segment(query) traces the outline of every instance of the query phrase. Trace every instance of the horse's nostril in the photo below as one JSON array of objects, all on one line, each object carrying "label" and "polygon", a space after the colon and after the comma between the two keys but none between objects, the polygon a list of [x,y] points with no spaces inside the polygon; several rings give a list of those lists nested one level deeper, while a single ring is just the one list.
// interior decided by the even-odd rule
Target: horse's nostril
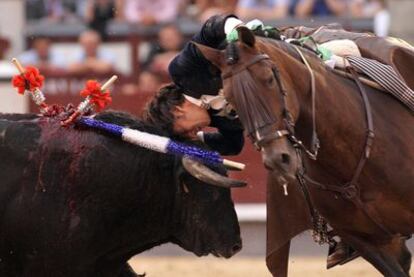
[{"label": "horse's nostril", "polygon": [[237,244],[233,246],[232,250],[233,254],[234,254],[240,251],[242,247],[241,246],[240,244]]},{"label": "horse's nostril", "polygon": [[290,162],[290,156],[287,154],[283,153],[282,155],[281,153],[281,157],[282,163],[287,164],[291,163]]}]

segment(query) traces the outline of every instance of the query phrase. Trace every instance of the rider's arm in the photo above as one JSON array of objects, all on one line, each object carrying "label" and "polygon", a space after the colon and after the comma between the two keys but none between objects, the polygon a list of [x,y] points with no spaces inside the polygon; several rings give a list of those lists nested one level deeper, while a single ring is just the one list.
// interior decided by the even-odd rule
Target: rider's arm
[{"label": "rider's arm", "polygon": [[222,155],[236,155],[240,153],[243,147],[244,143],[243,130],[236,131],[232,131],[222,130],[221,132],[211,133],[203,133],[204,138],[204,142],[212,149],[219,152]]},{"label": "rider's arm", "polygon": [[[207,60],[204,57],[194,44],[189,42],[185,46],[183,50],[173,59],[168,68],[170,75],[175,84],[185,89],[190,96],[197,98],[204,94],[216,95],[220,88],[222,87],[221,74],[220,70]],[[232,15],[226,16],[213,16],[206,21],[199,32],[193,36],[192,41],[214,48],[219,48],[225,39],[226,36],[224,30],[227,19],[234,18],[236,17]]]},{"label": "rider's arm", "polygon": [[218,152],[222,155],[236,155],[240,153],[242,149],[244,144],[244,140],[243,129],[239,119],[230,119],[225,117],[217,116],[212,116],[211,126],[216,128],[219,130],[216,132],[206,132],[202,134],[202,139],[209,147]]}]

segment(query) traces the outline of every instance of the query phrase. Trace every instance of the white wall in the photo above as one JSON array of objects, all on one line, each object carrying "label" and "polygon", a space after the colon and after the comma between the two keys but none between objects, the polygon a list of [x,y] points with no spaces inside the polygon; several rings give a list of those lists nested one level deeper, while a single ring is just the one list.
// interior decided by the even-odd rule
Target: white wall
[{"label": "white wall", "polygon": [[395,0],[393,1],[388,1],[388,3],[391,15],[391,35],[397,37],[403,38],[412,43],[414,43],[414,29],[413,24],[414,4],[414,0]]},{"label": "white wall", "polygon": [[23,51],[24,39],[24,26],[25,22],[24,15],[24,0],[0,0],[0,35],[7,38],[11,42],[11,46],[8,52],[7,51],[6,61],[0,61],[0,112],[5,113],[24,113],[28,111],[28,96],[22,96],[16,93],[11,84],[11,77],[16,73],[10,63],[11,58],[18,55]]},{"label": "white wall", "polygon": [[22,52],[24,44],[24,27],[25,21],[24,4],[24,0],[0,0],[0,35],[5,37],[11,41],[11,47],[9,50],[7,57],[8,58],[15,56]]},{"label": "white wall", "polygon": [[17,93],[15,89],[12,87],[11,82],[7,80],[3,81],[0,80],[0,113],[24,113],[28,112],[29,99],[27,98],[30,96],[25,95],[23,96]]}]

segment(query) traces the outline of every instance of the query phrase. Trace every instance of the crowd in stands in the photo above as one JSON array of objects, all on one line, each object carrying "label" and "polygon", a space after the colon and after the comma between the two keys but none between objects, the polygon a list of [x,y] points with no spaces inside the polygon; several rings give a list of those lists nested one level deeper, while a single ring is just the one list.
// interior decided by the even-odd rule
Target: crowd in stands
[{"label": "crowd in stands", "polygon": [[57,53],[51,46],[51,40],[46,37],[37,37],[32,42],[32,48],[20,55],[19,60],[25,65],[34,65],[42,71],[50,72],[53,71],[66,70],[68,73],[81,75],[90,72],[95,72],[98,74],[102,74],[109,73],[114,71],[115,58],[114,54],[109,51],[106,51],[100,47],[101,41],[100,34],[93,30],[85,30],[79,37],[79,41],[80,48],[73,51],[69,58],[60,54],[62,53]]},{"label": "crowd in stands", "polygon": [[[158,34],[157,40],[150,44],[148,54],[142,61],[140,73],[136,78],[137,82],[125,87],[126,94],[138,90],[155,91],[168,77],[167,69],[169,63],[183,46],[185,42],[185,38],[174,23],[179,17],[186,17],[203,22],[212,15],[223,13],[234,13],[244,20],[257,18],[263,20],[282,19],[288,16],[304,18],[318,16],[333,16],[364,17],[373,18],[384,13],[387,9],[385,0],[26,0],[26,16],[28,21],[39,20],[54,22],[66,22],[82,20],[91,29],[82,33],[79,37],[80,49],[73,52],[70,57],[64,57],[55,53],[51,47],[51,40],[45,37],[36,37],[31,43],[31,48],[21,55],[20,59],[23,64],[32,64],[46,70],[54,70],[63,69],[70,73],[81,74],[88,72],[106,73],[114,71],[115,58],[114,54],[101,48],[101,41],[105,41],[108,37],[106,30],[108,22],[112,20],[126,22],[130,24],[151,25],[159,24],[163,26]],[[382,35],[386,35],[386,30],[382,30]],[[383,25],[387,18],[382,20]]]},{"label": "crowd in stands", "polygon": [[29,20],[43,19],[55,21],[60,20],[85,20],[92,27],[100,31],[108,20],[116,19],[132,23],[148,25],[173,22],[179,17],[190,17],[203,22],[213,14],[222,13],[234,13],[244,19],[259,18],[263,20],[281,18],[288,16],[296,16],[300,17],[333,15],[337,16],[372,17],[386,8],[386,0],[26,0],[26,15]]}]

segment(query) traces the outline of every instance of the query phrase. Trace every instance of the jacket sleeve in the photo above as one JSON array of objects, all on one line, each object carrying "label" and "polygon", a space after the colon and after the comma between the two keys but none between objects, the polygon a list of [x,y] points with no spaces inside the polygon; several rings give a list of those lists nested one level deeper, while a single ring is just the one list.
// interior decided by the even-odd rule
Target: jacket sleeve
[{"label": "jacket sleeve", "polygon": [[[174,83],[187,91],[188,95],[198,98],[203,94],[217,95],[218,91],[222,86],[221,74],[220,70],[207,60],[204,57],[194,44],[190,42],[188,42],[183,49],[172,61],[169,65],[169,73]],[[226,36],[224,32],[224,25],[227,18],[236,16],[232,15],[229,15],[227,16],[214,16],[209,18],[204,24],[199,32],[193,36],[192,41],[214,48],[220,48]]]},{"label": "jacket sleeve", "polygon": [[204,133],[203,136],[204,141],[209,147],[218,152],[222,155],[236,155],[240,153],[243,148],[244,144],[244,139],[243,128],[239,120],[240,119],[230,119],[225,117],[217,116],[212,116],[212,121],[211,126],[217,128],[219,132],[208,133]]},{"label": "jacket sleeve", "polygon": [[218,132],[212,133],[204,133],[204,142],[212,149],[218,152],[222,155],[236,155],[240,153],[243,148],[244,142],[243,130],[235,131],[222,130]]}]

